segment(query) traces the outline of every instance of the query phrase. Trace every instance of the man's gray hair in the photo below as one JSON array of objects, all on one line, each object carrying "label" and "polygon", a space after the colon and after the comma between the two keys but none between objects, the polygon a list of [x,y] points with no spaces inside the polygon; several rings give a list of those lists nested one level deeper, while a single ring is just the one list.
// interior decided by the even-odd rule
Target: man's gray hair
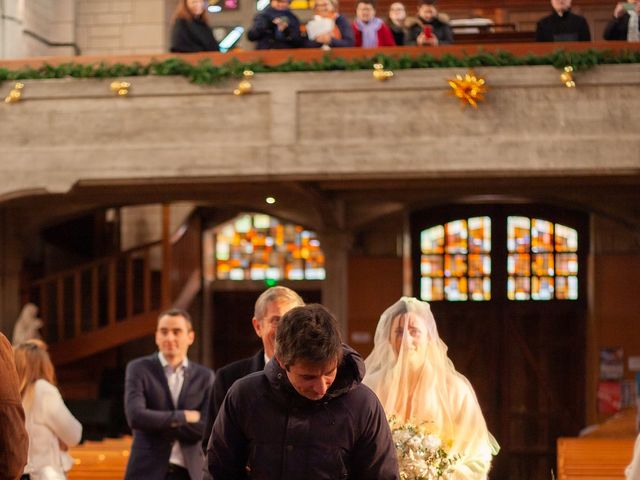
[{"label": "man's gray hair", "polygon": [[266,290],[260,295],[255,304],[254,313],[254,317],[259,320],[261,320],[265,317],[268,306],[269,303],[276,300],[284,300],[291,304],[293,307],[306,305],[302,299],[295,291],[283,286],[275,286]]}]

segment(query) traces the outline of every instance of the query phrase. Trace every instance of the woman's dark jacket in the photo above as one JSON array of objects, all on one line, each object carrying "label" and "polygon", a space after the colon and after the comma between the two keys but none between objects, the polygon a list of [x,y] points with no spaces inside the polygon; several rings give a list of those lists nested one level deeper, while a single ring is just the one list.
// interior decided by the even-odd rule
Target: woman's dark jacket
[{"label": "woman's dark jacket", "polygon": [[324,398],[318,401],[312,401],[298,394],[293,388],[284,369],[274,360],[270,361],[262,372],[257,372],[235,382],[229,391],[215,422],[207,453],[207,465],[204,479],[325,480],[345,479],[368,480],[399,480],[399,474],[396,453],[385,414],[375,394],[361,382],[364,374],[364,362],[356,352],[345,346],[344,358],[338,369],[336,378]]},{"label": "woman's dark jacket", "polygon": [[423,33],[425,26],[430,25],[432,28],[433,35],[437,37],[439,46],[440,45],[450,44],[454,42],[452,30],[448,22],[444,20],[447,16],[439,15],[428,20],[426,20],[419,16],[413,21],[408,19],[410,23],[409,30],[409,36],[407,45],[416,45],[419,34]]},{"label": "woman's dark jacket", "polygon": [[191,20],[177,18],[173,26],[171,34],[170,51],[183,53],[207,51],[219,51],[218,41],[217,43],[210,28],[205,22],[198,18]]},{"label": "woman's dark jacket", "polygon": [[[409,37],[410,33],[408,27],[404,26],[399,26],[392,22],[391,19],[387,19],[386,23],[390,29],[393,35],[396,45],[401,46],[410,44]],[[415,45],[415,38],[414,43]]]},{"label": "woman's dark jacket", "polygon": [[[248,32],[248,40],[256,42],[256,49],[260,50],[265,49],[284,49],[299,48],[303,46],[304,40],[300,32],[300,23],[298,18],[289,10],[277,10],[269,6],[255,16],[251,28]],[[288,25],[281,33],[273,22],[273,20],[279,17],[286,17]]]},{"label": "woman's dark jacket", "polygon": [[603,36],[604,40],[621,40],[626,41],[628,38],[628,27],[630,18],[629,14],[625,12],[622,16],[617,18],[613,18],[607,25],[604,31]]}]

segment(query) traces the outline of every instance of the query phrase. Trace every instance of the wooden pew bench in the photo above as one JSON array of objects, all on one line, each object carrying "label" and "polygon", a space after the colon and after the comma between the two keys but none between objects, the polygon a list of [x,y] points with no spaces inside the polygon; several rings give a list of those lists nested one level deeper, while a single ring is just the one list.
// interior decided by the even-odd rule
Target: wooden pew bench
[{"label": "wooden pew bench", "polygon": [[558,480],[625,480],[624,470],[630,462],[632,457],[635,438],[559,438],[557,445]]},{"label": "wooden pew bench", "polygon": [[75,463],[68,476],[69,480],[120,480],[123,478],[131,447],[131,437],[125,437],[120,439],[108,439],[98,442],[88,441],[70,450],[70,454],[74,458]]}]

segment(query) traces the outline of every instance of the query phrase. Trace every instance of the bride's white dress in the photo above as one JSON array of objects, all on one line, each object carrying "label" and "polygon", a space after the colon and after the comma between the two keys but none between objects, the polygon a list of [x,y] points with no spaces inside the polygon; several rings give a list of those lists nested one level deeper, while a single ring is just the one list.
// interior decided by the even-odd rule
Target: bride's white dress
[{"label": "bride's white dress", "polygon": [[458,480],[484,480],[490,468],[492,456],[499,448],[495,440],[488,430],[474,391],[468,380],[456,370],[447,354],[447,347],[439,337],[436,325],[428,303],[412,298],[403,297],[382,314],[376,330],[373,351],[365,361],[366,373],[364,381],[378,396],[388,416],[396,416],[400,421],[427,422],[430,432],[439,435],[444,444],[450,445],[449,452],[460,457],[453,470],[451,478]]}]

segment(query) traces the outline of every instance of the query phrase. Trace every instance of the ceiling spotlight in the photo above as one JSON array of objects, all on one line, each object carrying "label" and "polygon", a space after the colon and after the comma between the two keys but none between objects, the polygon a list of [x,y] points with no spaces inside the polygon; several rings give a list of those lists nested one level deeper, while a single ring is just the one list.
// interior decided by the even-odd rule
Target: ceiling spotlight
[{"label": "ceiling spotlight", "polygon": [[270,197],[266,197],[265,202],[266,200],[266,203],[271,205],[276,203],[276,199],[274,197],[268,196]]}]

